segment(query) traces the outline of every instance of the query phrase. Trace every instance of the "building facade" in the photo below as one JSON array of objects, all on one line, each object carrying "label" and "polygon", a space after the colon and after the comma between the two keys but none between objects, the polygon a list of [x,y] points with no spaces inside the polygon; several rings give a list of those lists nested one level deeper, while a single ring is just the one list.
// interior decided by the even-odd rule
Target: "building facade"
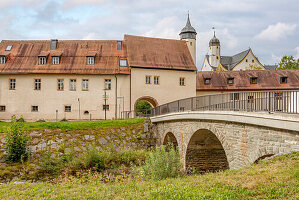
[{"label": "building facade", "polygon": [[265,68],[259,61],[257,57],[255,56],[250,48],[249,49],[232,56],[221,56],[221,47],[219,39],[215,37],[215,31],[212,39],[210,40],[209,45],[209,51],[208,55],[205,56],[203,64],[201,71],[227,71],[248,70],[253,70],[257,69],[260,70],[264,70]]},{"label": "building facade", "polygon": [[135,105],[138,100],[145,100],[154,106],[178,99],[196,95],[196,68],[186,42],[182,40],[172,40],[125,35],[124,40],[120,41],[61,40],[37,41],[17,41],[3,40],[0,45],[0,55],[1,59],[0,70],[0,120],[10,120],[12,115],[21,116],[28,121],[35,121],[41,119],[52,121],[64,119],[73,120],[93,120],[121,118],[125,115],[134,116]]}]

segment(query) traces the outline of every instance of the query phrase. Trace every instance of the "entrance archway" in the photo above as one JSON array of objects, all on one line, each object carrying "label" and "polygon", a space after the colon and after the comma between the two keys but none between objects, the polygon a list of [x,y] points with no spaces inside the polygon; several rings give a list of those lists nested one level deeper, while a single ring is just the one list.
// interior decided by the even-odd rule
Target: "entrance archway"
[{"label": "entrance archway", "polygon": [[163,142],[163,145],[167,145],[167,144],[171,143],[176,150],[178,147],[178,143],[176,138],[173,133],[169,132],[165,135]]},{"label": "entrance archway", "polygon": [[187,147],[186,158],[186,168],[200,173],[208,172],[212,171],[212,172],[224,170],[229,168],[229,166],[225,152],[221,143],[217,137],[209,130],[205,129],[201,129],[196,131],[191,138]]},{"label": "entrance archway", "polygon": [[155,107],[158,106],[157,100],[149,96],[144,96],[139,98],[138,98],[135,103],[134,106],[135,115],[138,116],[146,116],[150,113],[149,112],[150,109]]}]

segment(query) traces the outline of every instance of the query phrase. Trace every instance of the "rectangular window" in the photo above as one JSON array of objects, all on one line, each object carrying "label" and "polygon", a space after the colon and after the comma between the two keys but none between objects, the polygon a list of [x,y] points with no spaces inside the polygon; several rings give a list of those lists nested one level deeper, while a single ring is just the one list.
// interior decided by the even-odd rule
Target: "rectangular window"
[{"label": "rectangular window", "polygon": [[57,90],[62,91],[64,90],[64,79],[58,79],[57,82],[58,80],[57,85],[58,83],[57,87]]},{"label": "rectangular window", "polygon": [[103,105],[103,110],[109,110],[109,105]]},{"label": "rectangular window", "polygon": [[280,100],[283,98],[283,93],[281,92],[276,92],[274,93],[275,99]]},{"label": "rectangular window", "polygon": [[15,90],[16,86],[16,79],[9,79],[9,89],[11,90]]},{"label": "rectangular window", "polygon": [[280,77],[280,83],[282,84],[286,84],[287,82],[287,77]]},{"label": "rectangular window", "polygon": [[87,65],[94,65],[95,63],[95,57],[93,56],[88,56],[87,59]]},{"label": "rectangular window", "polygon": [[250,95],[252,96],[248,96],[248,103],[253,103],[254,97],[255,96]]},{"label": "rectangular window", "polygon": [[257,77],[251,77],[250,79],[250,83],[253,84],[257,84]]},{"label": "rectangular window", "polygon": [[59,65],[60,63],[60,57],[56,56],[53,56],[52,59],[52,64],[55,65]]},{"label": "rectangular window", "polygon": [[71,106],[65,106],[64,108],[65,112],[71,112]]},{"label": "rectangular window", "polygon": [[34,112],[38,112],[38,106],[31,106],[31,111]]},{"label": "rectangular window", "polygon": [[147,84],[151,84],[151,76],[146,76],[145,79],[145,83]]},{"label": "rectangular window", "polygon": [[39,65],[45,65],[46,63],[46,57],[42,56],[44,57],[39,57]]},{"label": "rectangular window", "polygon": [[231,93],[230,96],[230,100],[239,100],[239,93]]},{"label": "rectangular window", "polygon": [[5,112],[6,110],[6,106],[0,106],[0,112]]},{"label": "rectangular window", "polygon": [[35,79],[34,82],[34,90],[41,90],[41,79]]},{"label": "rectangular window", "polygon": [[180,77],[179,81],[181,82],[179,82],[180,86],[185,86],[185,79],[186,78]]},{"label": "rectangular window", "polygon": [[87,91],[88,89],[88,79],[83,79],[82,82],[82,90]]},{"label": "rectangular window", "polygon": [[70,79],[70,91],[76,91],[76,79]]},{"label": "rectangular window", "polygon": [[122,50],[122,41],[117,41],[117,50]]},{"label": "rectangular window", "polygon": [[120,67],[127,67],[127,60],[125,59],[120,59]]},{"label": "rectangular window", "polygon": [[234,84],[234,78],[228,78],[227,81],[228,84]]},{"label": "rectangular window", "polygon": [[0,64],[5,64],[6,62],[6,57],[4,56],[0,56]]},{"label": "rectangular window", "polygon": [[159,85],[159,76],[154,76],[154,83],[155,85]]},{"label": "rectangular window", "polygon": [[111,79],[105,79],[105,90],[111,90]]},{"label": "rectangular window", "polygon": [[204,80],[204,84],[209,85],[211,82],[211,78],[205,78]]}]

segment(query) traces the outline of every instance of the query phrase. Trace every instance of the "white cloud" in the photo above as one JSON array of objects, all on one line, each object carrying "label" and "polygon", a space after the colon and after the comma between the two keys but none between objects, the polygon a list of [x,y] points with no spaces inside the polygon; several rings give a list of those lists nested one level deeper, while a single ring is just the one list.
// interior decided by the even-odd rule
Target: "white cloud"
[{"label": "white cloud", "polygon": [[280,22],[274,25],[270,25],[265,29],[255,36],[255,39],[264,40],[277,41],[281,39],[286,37],[287,35],[291,35],[293,34],[295,30],[297,25],[295,24],[293,24],[281,23]]},{"label": "white cloud", "polygon": [[299,46],[295,48],[296,53],[295,58],[299,59]]},{"label": "white cloud", "polygon": [[63,4],[63,8],[72,8],[77,6],[88,5],[101,5],[107,1],[108,0],[65,0]]},{"label": "white cloud", "polygon": [[166,38],[177,39],[179,38],[178,33],[179,35],[179,29],[180,25],[178,24],[177,23],[178,19],[175,17],[167,17],[162,19],[155,25],[155,27],[151,30],[147,31],[144,35],[150,37],[155,37]]}]

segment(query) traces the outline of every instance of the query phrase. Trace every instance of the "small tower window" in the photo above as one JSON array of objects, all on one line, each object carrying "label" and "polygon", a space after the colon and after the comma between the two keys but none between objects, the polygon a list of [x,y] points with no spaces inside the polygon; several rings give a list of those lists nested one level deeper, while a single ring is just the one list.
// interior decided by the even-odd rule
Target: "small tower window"
[{"label": "small tower window", "polygon": [[217,61],[219,58],[217,55],[216,57]]},{"label": "small tower window", "polygon": [[192,42],[190,42],[190,46],[192,46]]},{"label": "small tower window", "polygon": [[280,83],[282,84],[286,84],[287,82],[287,77],[280,77]]},{"label": "small tower window", "polygon": [[254,63],[254,60],[252,60],[252,63]]},{"label": "small tower window", "polygon": [[248,59],[246,59],[246,62],[248,62]]},{"label": "small tower window", "polygon": [[205,78],[204,80],[204,84],[207,85],[209,85],[211,82],[211,78]]},{"label": "small tower window", "polygon": [[184,77],[180,77],[180,86],[185,86],[185,78]]}]

